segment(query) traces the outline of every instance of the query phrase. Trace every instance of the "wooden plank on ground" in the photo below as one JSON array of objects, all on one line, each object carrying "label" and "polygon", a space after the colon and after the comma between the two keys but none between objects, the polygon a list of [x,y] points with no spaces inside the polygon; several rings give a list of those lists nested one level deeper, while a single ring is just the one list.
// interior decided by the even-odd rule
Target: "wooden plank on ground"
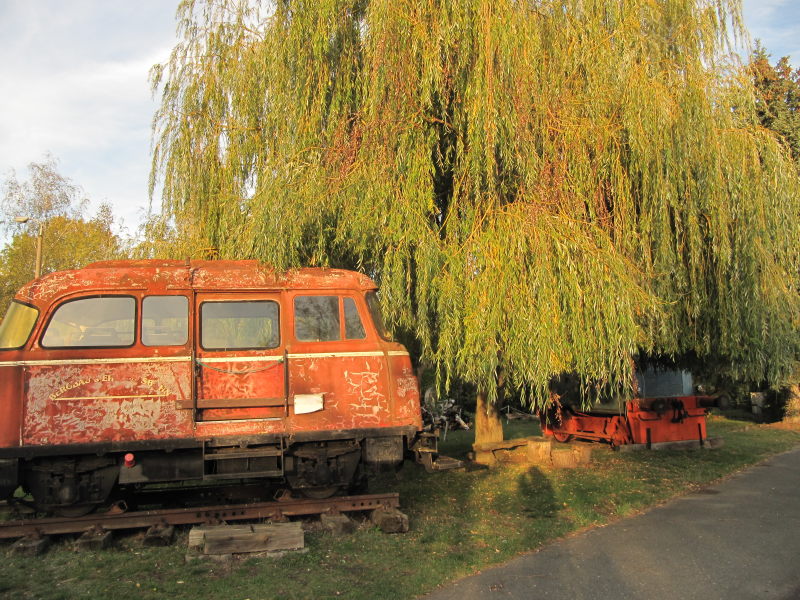
[{"label": "wooden plank on ground", "polygon": [[245,525],[229,525],[196,527],[191,530],[189,536],[189,549],[206,554],[224,554],[258,552],[265,552],[302,549],[304,545],[304,534],[300,522]]}]

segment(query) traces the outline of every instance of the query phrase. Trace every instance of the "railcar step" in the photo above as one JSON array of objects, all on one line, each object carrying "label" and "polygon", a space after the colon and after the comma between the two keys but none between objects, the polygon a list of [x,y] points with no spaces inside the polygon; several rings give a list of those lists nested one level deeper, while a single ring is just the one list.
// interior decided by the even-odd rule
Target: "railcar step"
[{"label": "railcar step", "polygon": [[223,460],[232,459],[253,458],[277,456],[283,456],[283,451],[278,448],[258,448],[260,449],[238,451],[234,452],[224,452],[208,453],[204,455],[205,460]]},{"label": "railcar step", "polygon": [[433,462],[433,470],[439,471],[446,470],[456,469],[464,467],[464,462],[460,460],[447,456],[439,455]]},{"label": "railcar step", "polygon": [[248,472],[230,473],[204,474],[203,478],[205,480],[214,480],[237,479],[245,479],[261,477],[282,477],[285,473],[281,470],[271,470],[269,471]]}]

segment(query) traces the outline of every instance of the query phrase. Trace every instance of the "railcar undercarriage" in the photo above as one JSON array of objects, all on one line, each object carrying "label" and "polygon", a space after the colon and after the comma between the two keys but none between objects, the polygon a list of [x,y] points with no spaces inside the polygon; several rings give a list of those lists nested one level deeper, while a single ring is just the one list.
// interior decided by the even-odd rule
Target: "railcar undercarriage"
[{"label": "railcar undercarriage", "polygon": [[[160,449],[87,455],[30,458],[19,460],[19,482],[25,492],[31,495],[37,510],[66,516],[83,515],[106,503],[113,492],[123,490],[134,491],[160,484],[185,482],[252,481],[283,485],[309,498],[318,499],[349,492],[362,486],[368,474],[401,466],[409,444],[403,434],[386,436],[291,443],[287,437],[268,443],[255,443],[251,440],[212,441],[196,448]],[[10,480],[4,497],[10,496],[17,487]]]}]

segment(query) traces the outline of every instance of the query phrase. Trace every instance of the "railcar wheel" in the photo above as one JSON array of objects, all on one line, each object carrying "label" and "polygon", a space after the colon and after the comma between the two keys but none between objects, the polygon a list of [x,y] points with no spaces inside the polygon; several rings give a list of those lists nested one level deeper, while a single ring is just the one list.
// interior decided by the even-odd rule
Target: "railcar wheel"
[{"label": "railcar wheel", "polygon": [[68,518],[85,515],[104,503],[111,493],[117,478],[118,467],[111,457],[64,457],[39,459],[27,466],[24,472],[24,490],[32,495],[37,510],[53,513]]},{"label": "railcar wheel", "polygon": [[327,487],[303,488],[299,490],[307,498],[320,500],[329,498],[336,494],[341,488],[338,486],[329,486]]},{"label": "railcar wheel", "polygon": [[552,432],[553,437],[557,442],[562,443],[566,443],[571,440],[573,436],[569,433],[557,431]]},{"label": "railcar wheel", "polygon": [[286,474],[287,483],[292,490],[312,499],[325,499],[348,487],[354,481],[361,459],[361,447],[356,440],[344,440],[340,441],[298,444],[291,451],[293,466]]},{"label": "railcar wheel", "polygon": [[66,518],[75,518],[87,515],[97,508],[98,504],[79,504],[75,505],[51,507],[49,508],[55,515]]}]

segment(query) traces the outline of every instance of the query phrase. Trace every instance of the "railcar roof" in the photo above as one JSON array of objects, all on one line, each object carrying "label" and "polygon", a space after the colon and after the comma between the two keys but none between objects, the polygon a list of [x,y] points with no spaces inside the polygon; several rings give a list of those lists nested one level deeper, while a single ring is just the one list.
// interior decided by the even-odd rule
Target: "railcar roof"
[{"label": "railcar roof", "polygon": [[378,286],[368,277],[360,273],[341,269],[305,268],[280,271],[254,260],[227,261],[219,260],[212,261],[198,260],[185,261],[153,260],[118,260],[92,263],[81,269],[50,273],[25,285],[16,296],[19,300],[40,304],[46,304],[60,297],[71,295],[76,292],[96,291],[100,293],[147,290],[157,293],[193,289],[200,291],[230,291],[300,289],[314,290],[343,289],[372,290]]}]

